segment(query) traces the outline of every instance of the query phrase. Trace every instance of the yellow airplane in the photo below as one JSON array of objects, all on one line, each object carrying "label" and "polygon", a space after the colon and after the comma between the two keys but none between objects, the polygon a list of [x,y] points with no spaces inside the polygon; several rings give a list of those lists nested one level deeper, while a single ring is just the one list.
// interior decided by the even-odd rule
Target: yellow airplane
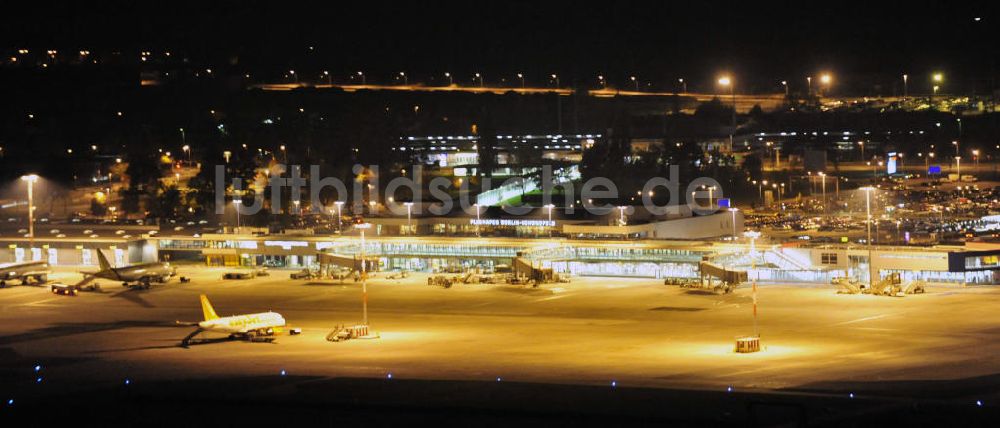
[{"label": "yellow airplane", "polygon": [[[230,338],[239,338],[251,341],[272,340],[275,335],[281,332],[286,325],[286,321],[281,314],[272,311],[250,314],[219,317],[205,294],[201,294],[200,299],[204,317],[204,321],[193,323],[179,323],[177,324],[197,326],[197,329],[182,340],[181,347],[188,347],[192,339],[203,332],[211,332],[228,334]],[[291,329],[290,334],[298,334],[300,329]]]}]

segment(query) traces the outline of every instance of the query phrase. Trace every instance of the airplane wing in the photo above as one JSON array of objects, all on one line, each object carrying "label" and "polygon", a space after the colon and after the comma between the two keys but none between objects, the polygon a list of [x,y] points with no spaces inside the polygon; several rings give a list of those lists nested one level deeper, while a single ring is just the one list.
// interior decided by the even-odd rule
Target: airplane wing
[{"label": "airplane wing", "polygon": [[74,285],[74,287],[79,288],[84,286],[92,282],[96,279],[96,276],[90,275],[89,275],[85,273],[83,279]]}]

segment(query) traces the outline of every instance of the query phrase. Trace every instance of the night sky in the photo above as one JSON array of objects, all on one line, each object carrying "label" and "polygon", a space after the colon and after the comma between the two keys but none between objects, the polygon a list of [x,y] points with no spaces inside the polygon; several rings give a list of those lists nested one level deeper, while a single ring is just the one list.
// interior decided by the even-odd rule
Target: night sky
[{"label": "night sky", "polygon": [[840,81],[870,82],[889,80],[905,72],[917,77],[938,69],[948,74],[951,84],[984,85],[997,55],[987,34],[998,29],[988,3],[924,2],[758,2],[736,5],[730,2],[610,2],[600,5],[587,2],[472,1],[458,2],[324,2],[296,4],[275,2],[155,2],[160,8],[147,7],[154,2],[108,2],[96,7],[89,2],[31,3],[31,11],[7,16],[0,34],[12,50],[25,45],[38,49],[173,49],[197,62],[238,64],[248,69],[297,67],[335,70],[345,74],[361,68],[372,75],[406,72],[417,79],[450,71],[461,80],[482,71],[488,79],[521,71],[537,77],[559,72],[566,84],[602,73],[614,82],[635,75],[650,81],[673,81],[682,76],[695,84],[711,82],[718,73],[732,70],[746,86],[765,86],[784,79],[796,82],[824,70],[834,72]]}]

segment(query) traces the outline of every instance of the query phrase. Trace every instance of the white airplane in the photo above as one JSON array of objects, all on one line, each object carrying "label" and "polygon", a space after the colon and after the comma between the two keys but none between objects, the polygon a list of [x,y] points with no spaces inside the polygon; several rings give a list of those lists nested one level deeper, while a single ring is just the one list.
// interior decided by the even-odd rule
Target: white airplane
[{"label": "white airplane", "polygon": [[22,285],[28,284],[29,280],[33,279],[41,284],[47,282],[48,274],[52,272],[47,261],[30,261],[28,262],[14,263],[4,264],[0,265],[0,288],[6,287],[7,281],[20,280]]},{"label": "white airplane", "polygon": [[97,250],[100,270],[95,272],[81,272],[85,278],[75,286],[82,287],[98,278],[119,281],[127,288],[131,286],[149,289],[152,282],[165,283],[176,274],[176,267],[171,266],[169,262],[157,262],[137,264],[118,268],[113,267],[101,250]]},{"label": "white airplane", "polygon": [[[197,326],[197,329],[182,340],[181,346],[188,347],[192,338],[203,332],[211,332],[228,334],[230,338],[240,338],[251,341],[266,340],[273,340],[274,336],[282,331],[287,323],[281,314],[272,311],[243,315],[238,315],[223,317],[218,316],[208,299],[203,293],[200,297],[204,317],[204,321],[193,323],[179,323],[177,324]],[[298,334],[300,329],[291,329],[291,334]]]}]

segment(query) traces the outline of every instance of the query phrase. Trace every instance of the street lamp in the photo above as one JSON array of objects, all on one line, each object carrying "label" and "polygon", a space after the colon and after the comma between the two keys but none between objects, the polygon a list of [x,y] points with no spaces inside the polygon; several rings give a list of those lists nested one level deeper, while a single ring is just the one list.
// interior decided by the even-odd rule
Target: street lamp
[{"label": "street lamp", "polygon": [[907,73],[902,75],[903,87],[903,100],[905,101],[907,97],[908,93],[908,77]]},{"label": "street lamp", "polygon": [[603,75],[598,75],[597,77],[600,85],[602,86],[602,89],[607,89],[607,83]]},{"label": "street lamp", "polygon": [[402,77],[404,86],[407,86],[408,84],[408,77],[405,72],[399,72],[399,76],[401,76]]},{"label": "street lamp", "polygon": [[449,71],[443,74],[448,80],[449,87],[453,85],[453,78]]},{"label": "street lamp", "polygon": [[366,283],[367,275],[366,267],[367,263],[365,252],[365,230],[371,228],[371,223],[362,223],[353,226],[360,231],[360,239],[361,243],[360,247],[361,263],[361,274],[363,298],[363,314],[362,325],[367,326],[368,324],[368,320],[367,301],[368,299]]},{"label": "street lamp", "polygon": [[789,95],[789,88],[788,83],[786,80],[782,80],[781,83],[782,84],[784,88],[785,96],[788,97]]},{"label": "street lamp", "polygon": [[473,80],[478,79],[479,81],[479,86],[482,87],[484,86],[483,82],[483,78],[481,74],[479,73],[475,73],[474,77],[476,78]]},{"label": "street lamp", "polygon": [[961,178],[961,165],[960,167],[961,156],[957,156],[955,157],[956,165],[956,173],[959,177],[960,180]]},{"label": "street lamp", "polygon": [[239,207],[242,202],[242,200],[238,198],[234,198],[233,201],[234,207],[234,211],[235,209],[237,219],[236,228],[234,232],[237,234],[239,233],[240,225],[240,211]]},{"label": "street lamp", "polygon": [[[407,210],[407,229],[411,229],[411,219],[413,202],[405,202],[404,205],[406,206]],[[412,231],[408,230],[408,233]]]},{"label": "street lamp", "polygon": [[687,93],[687,85],[686,81],[682,78],[679,78],[678,81],[679,85],[680,83],[682,88],[682,93]]},{"label": "street lamp", "polygon": [[824,206],[824,212],[828,211],[827,210],[827,207],[825,191],[825,179],[826,175],[825,172],[820,172],[817,174],[821,177],[822,183],[821,187],[822,189],[822,198]]},{"label": "street lamp", "polygon": [[33,203],[33,184],[38,181],[39,177],[35,174],[29,174],[21,177],[27,184],[28,210],[29,236],[29,245],[33,248],[34,240],[34,219],[33,212],[34,208]]},{"label": "street lamp", "polygon": [[341,212],[344,201],[339,201],[339,200],[334,202],[335,205],[337,209],[337,232],[341,232],[342,215]]},{"label": "street lamp", "polygon": [[551,74],[551,78],[554,80],[556,89],[559,89],[560,85],[560,81],[558,75],[556,74]]},{"label": "street lamp", "polygon": [[548,204],[544,206],[547,209],[548,213],[548,220],[551,224],[552,220],[552,214],[554,206],[553,204]]},{"label": "street lamp", "polygon": [[732,215],[732,230],[734,242],[737,238],[736,214],[739,208],[734,207],[729,209]]},{"label": "street lamp", "polygon": [[330,71],[323,71],[322,75],[327,78],[327,84],[331,86],[332,86],[332,77],[329,72]]},{"label": "street lamp", "polygon": [[355,74],[361,79],[361,83],[362,85],[366,85],[366,77],[362,71],[359,71]]},{"label": "street lamp", "polygon": [[182,152],[183,150],[186,154],[188,158],[189,164],[191,163],[191,159],[190,146],[185,144],[185,145],[182,146]]},{"label": "street lamp", "polygon": [[824,88],[828,91],[832,83],[832,76],[829,74],[823,74],[820,78],[820,82],[822,85],[820,95],[824,95],[822,88]]},{"label": "street lamp", "polygon": [[625,206],[619,206],[618,208],[620,212],[620,215],[619,224],[623,226],[626,224],[625,216],[624,214],[627,207]]},{"label": "street lamp", "polygon": [[517,73],[517,76],[520,81],[521,85],[521,88],[524,89],[525,87],[525,81],[523,73]]},{"label": "street lamp", "polygon": [[869,286],[874,285],[875,272],[872,254],[872,246],[871,225],[872,221],[871,210],[871,194],[874,190],[874,187],[868,186],[860,188],[866,193],[866,203],[867,243],[869,255]]},{"label": "street lamp", "polygon": [[736,117],[736,101],[734,84],[730,76],[723,76],[718,79],[718,85],[729,88],[732,100],[732,109],[730,135],[729,133],[730,147],[734,146],[733,145],[734,135],[736,124],[735,125]]},{"label": "street lamp", "polygon": [[635,87],[635,91],[638,91],[639,89],[639,83],[636,77],[634,76],[630,76],[630,80],[634,83]]},{"label": "street lamp", "polygon": [[481,205],[475,202],[474,206],[476,210],[476,233],[478,237],[480,233],[480,220],[481,222],[480,209]]}]

